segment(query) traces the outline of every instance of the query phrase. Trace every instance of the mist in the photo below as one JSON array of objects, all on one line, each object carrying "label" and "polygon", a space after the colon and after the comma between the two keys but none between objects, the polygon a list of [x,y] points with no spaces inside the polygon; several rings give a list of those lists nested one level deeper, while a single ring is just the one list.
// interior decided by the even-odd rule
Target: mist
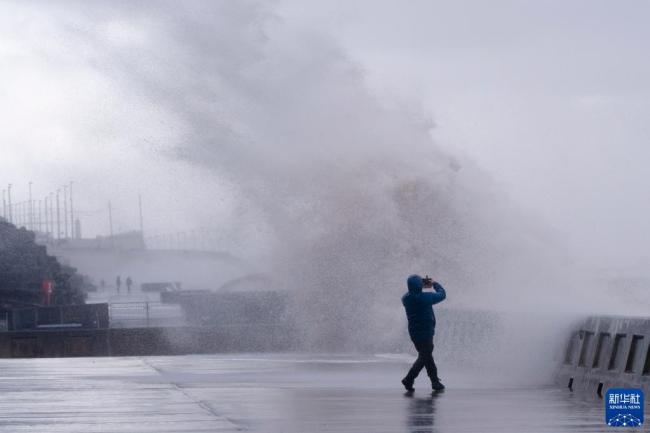
[{"label": "mist", "polygon": [[[282,288],[294,294],[292,314],[299,325],[303,346],[311,350],[338,351],[391,350],[390,344],[404,333],[404,318],[399,300],[409,273],[431,274],[448,288],[450,298],[442,308],[498,311],[511,318],[502,326],[512,330],[526,322],[526,313],[549,314],[534,333],[555,336],[575,312],[620,311],[574,264],[575,255],[560,232],[515,199],[496,174],[484,169],[472,155],[436,138],[437,122],[417,98],[391,98],[377,91],[377,81],[334,35],[318,26],[301,25],[281,13],[283,3],[235,2],[76,2],[9,2],[4,5],[2,56],[18,65],[3,73],[6,114],[13,113],[2,140],[7,151],[7,181],[29,174],[41,186],[74,175],[90,233],[103,233],[106,227],[99,210],[110,197],[119,196],[124,210],[137,189],[147,197],[147,229],[155,233],[179,226],[206,226],[223,233],[223,248],[250,263],[250,272],[264,271]],[[533,359],[546,349],[539,345],[526,355]],[[215,278],[206,270],[205,285]],[[524,336],[514,331],[511,342]]]}]

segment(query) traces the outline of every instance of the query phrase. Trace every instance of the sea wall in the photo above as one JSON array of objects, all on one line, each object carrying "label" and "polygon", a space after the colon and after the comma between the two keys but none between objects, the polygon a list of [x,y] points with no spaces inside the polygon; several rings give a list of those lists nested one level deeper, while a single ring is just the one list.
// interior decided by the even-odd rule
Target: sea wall
[{"label": "sea wall", "polygon": [[642,388],[646,394],[650,391],[650,318],[606,317],[590,317],[573,330],[567,341],[565,355],[556,375],[557,383],[577,391],[603,395],[608,388],[619,387],[633,387]]},{"label": "sea wall", "polygon": [[143,328],[89,329],[57,329],[17,331],[0,333],[0,358],[29,357],[119,356],[160,355],[177,355],[203,353],[290,350],[295,339],[291,330],[272,327],[261,329],[244,329],[232,327],[149,327]]}]

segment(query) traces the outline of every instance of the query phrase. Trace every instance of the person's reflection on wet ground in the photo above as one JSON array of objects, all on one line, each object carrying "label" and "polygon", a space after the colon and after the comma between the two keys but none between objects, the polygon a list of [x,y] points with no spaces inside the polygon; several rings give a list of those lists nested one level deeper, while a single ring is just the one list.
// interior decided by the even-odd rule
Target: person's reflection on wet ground
[{"label": "person's reflection on wet ground", "polygon": [[434,432],[438,431],[435,427],[435,408],[436,400],[441,397],[442,392],[432,394],[424,396],[415,396],[413,392],[407,392],[403,394],[408,400],[406,411],[406,431],[410,433]]}]

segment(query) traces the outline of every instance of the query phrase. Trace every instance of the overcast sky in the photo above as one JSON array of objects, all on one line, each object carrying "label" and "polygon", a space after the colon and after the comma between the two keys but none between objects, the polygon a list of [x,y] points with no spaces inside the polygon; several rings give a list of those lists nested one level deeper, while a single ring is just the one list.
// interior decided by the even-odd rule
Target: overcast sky
[{"label": "overcast sky", "polygon": [[[204,41],[211,32],[182,32],[184,15],[190,27],[197,12],[179,13],[169,40],[156,33],[174,5],[149,2],[1,2],[0,7],[0,111],[3,120],[0,135],[3,165],[0,183],[15,182],[17,195],[25,196],[26,178],[33,180],[39,196],[72,179],[78,186],[81,210],[94,234],[103,230],[104,204],[109,198],[116,202],[119,227],[133,226],[137,192],[143,191],[155,213],[148,221],[160,232],[163,224],[182,222],[181,207],[199,205],[205,198],[195,190],[204,179],[199,168],[189,170],[163,156],[169,144],[183,135],[184,118],[170,108],[180,89],[158,96],[152,104],[150,93],[162,67],[168,75],[175,67],[157,61],[170,51],[178,60],[195,54],[183,50],[190,45],[225,52],[232,63],[216,65],[226,74],[246,63],[264,37],[292,38],[304,31],[317,32],[336,42],[347,58],[361,69],[365,83],[384,104],[418,106],[436,122],[431,132],[436,143],[450,153],[475,160],[516,203],[562,236],[579,263],[617,268],[649,264],[647,246],[650,241],[650,194],[647,187],[647,167],[650,162],[650,99],[648,43],[649,2],[561,1],[408,1],[347,0],[313,1],[283,0],[252,9],[292,31],[259,35],[237,26],[255,19],[240,17],[236,6],[221,20],[218,12],[201,22],[214,19],[214,32],[230,35],[211,45]],[[219,209],[229,207],[227,189],[220,189]],[[185,91],[194,85],[179,72],[177,85]],[[229,102],[238,107],[241,95],[233,91]],[[128,73],[132,63],[137,65],[140,81]],[[207,214],[198,216],[198,225],[215,217]],[[226,114],[233,116],[251,111],[237,108]],[[292,46],[284,40],[277,46]],[[142,61],[142,51],[151,55]]]}]

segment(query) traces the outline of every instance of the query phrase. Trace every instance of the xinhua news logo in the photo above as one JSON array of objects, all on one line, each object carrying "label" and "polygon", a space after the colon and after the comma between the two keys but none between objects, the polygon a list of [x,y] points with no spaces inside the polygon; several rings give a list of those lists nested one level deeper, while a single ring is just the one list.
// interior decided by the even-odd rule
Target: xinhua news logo
[{"label": "xinhua news logo", "polygon": [[644,421],[644,395],[642,389],[630,388],[612,388],[607,390],[605,398],[605,420],[608,426],[615,427],[634,427],[641,426]]}]

